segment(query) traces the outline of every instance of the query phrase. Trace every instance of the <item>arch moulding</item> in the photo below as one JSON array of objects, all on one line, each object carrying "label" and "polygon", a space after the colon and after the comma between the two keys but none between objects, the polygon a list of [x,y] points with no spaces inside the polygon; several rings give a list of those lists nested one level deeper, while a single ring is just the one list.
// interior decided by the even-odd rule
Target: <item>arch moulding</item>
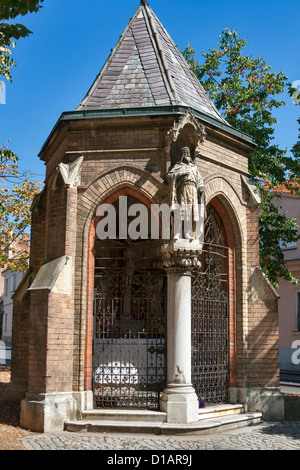
[{"label": "arch moulding", "polygon": [[237,224],[241,239],[244,243],[246,234],[245,232],[246,224],[246,203],[242,201],[240,197],[236,191],[233,187],[224,177],[220,176],[215,176],[205,181],[206,199],[207,204],[215,198],[218,198],[228,211],[228,216],[231,220],[233,226]]}]

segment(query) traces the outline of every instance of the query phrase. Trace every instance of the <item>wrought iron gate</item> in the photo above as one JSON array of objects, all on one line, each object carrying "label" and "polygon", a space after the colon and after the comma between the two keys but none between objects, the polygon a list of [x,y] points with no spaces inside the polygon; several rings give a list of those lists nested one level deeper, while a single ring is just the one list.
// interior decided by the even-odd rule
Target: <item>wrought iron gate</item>
[{"label": "wrought iron gate", "polygon": [[165,340],[166,290],[166,280],[164,274],[155,260],[155,244],[147,242],[110,242],[106,244],[102,241],[101,246],[97,248],[95,277],[94,314],[94,329],[95,333],[94,342],[94,394],[96,406],[101,407],[136,408],[159,409],[159,399],[166,382],[166,344]]},{"label": "wrought iron gate", "polygon": [[202,269],[194,272],[192,279],[192,381],[198,397],[202,397],[210,404],[223,403],[227,401],[228,385],[228,270],[228,251],[224,237],[224,232],[221,219],[211,206],[209,207],[205,228],[205,245],[201,257]]}]

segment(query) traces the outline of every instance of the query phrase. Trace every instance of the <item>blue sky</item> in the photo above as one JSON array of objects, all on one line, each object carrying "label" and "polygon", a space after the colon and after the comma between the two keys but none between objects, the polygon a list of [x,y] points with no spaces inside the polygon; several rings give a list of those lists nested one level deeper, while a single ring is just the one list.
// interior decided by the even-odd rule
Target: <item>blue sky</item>
[{"label": "blue sky", "polygon": [[[82,100],[138,6],[139,0],[116,0],[109,2],[98,0],[45,0],[44,6],[40,12],[20,19],[33,33],[29,38],[19,40],[12,54],[18,65],[13,71],[13,84],[6,84],[6,105],[0,105],[0,145],[8,141],[11,149],[18,154],[21,168],[34,171],[40,180],[44,178],[45,167],[38,157],[40,149],[63,111],[73,111]],[[248,37],[249,45],[245,51],[255,57],[261,55],[274,72],[284,71],[290,82],[300,80],[299,15],[300,0],[253,0],[249,2],[234,0],[149,0],[150,5],[179,48],[182,51],[189,41],[197,53],[196,57],[201,61],[200,52],[216,47],[222,30],[227,27],[237,29],[241,37]],[[280,123],[276,127],[276,142],[283,148],[290,148],[296,142],[298,134],[297,119],[300,115],[300,107],[293,104],[287,95],[282,97],[288,104],[276,114]]]}]

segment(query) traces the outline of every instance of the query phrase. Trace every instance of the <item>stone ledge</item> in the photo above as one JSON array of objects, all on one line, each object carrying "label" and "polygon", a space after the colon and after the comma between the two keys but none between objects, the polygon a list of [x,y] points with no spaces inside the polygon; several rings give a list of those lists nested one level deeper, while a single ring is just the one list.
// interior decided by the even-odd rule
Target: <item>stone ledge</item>
[{"label": "stone ledge", "polygon": [[239,415],[232,415],[220,417],[217,419],[210,419],[202,420],[192,423],[184,424],[160,422],[148,422],[142,420],[138,421],[108,421],[103,420],[93,421],[70,420],[65,422],[64,430],[69,432],[88,433],[101,433],[105,432],[118,433],[137,433],[169,435],[181,434],[186,435],[197,435],[206,434],[210,432],[219,432],[230,429],[258,424],[261,422],[261,413],[244,413]]},{"label": "stone ledge", "polygon": [[93,421],[102,420],[115,421],[119,420],[125,422],[131,422],[139,420],[143,420],[145,422],[157,422],[161,423],[166,421],[167,417],[166,413],[162,412],[143,410],[138,410],[106,409],[94,409],[92,410],[84,410],[82,413],[82,420],[87,421]]}]

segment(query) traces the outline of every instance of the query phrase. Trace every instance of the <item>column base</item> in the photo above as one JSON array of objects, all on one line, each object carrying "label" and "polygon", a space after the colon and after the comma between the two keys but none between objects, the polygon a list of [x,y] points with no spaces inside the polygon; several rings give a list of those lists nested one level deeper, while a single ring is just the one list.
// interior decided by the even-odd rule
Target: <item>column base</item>
[{"label": "column base", "polygon": [[22,428],[28,429],[34,432],[46,433],[53,432],[63,432],[65,421],[79,418],[83,409],[93,409],[93,393],[86,391],[84,392],[73,392],[51,393],[27,393],[25,398],[21,403],[21,409],[20,424]]},{"label": "column base", "polygon": [[188,423],[197,422],[199,418],[199,408],[198,399],[194,389],[190,384],[182,385],[184,384],[168,384],[161,398],[160,405],[160,410],[167,413],[167,423]]},{"label": "column base", "polygon": [[264,387],[251,387],[247,388],[239,387],[231,387],[229,390],[229,402],[233,404],[238,403],[245,405],[246,411],[251,412],[257,411],[262,413],[262,417],[264,420],[275,421],[279,421],[284,420],[284,396],[279,388],[275,387],[274,388]]}]

